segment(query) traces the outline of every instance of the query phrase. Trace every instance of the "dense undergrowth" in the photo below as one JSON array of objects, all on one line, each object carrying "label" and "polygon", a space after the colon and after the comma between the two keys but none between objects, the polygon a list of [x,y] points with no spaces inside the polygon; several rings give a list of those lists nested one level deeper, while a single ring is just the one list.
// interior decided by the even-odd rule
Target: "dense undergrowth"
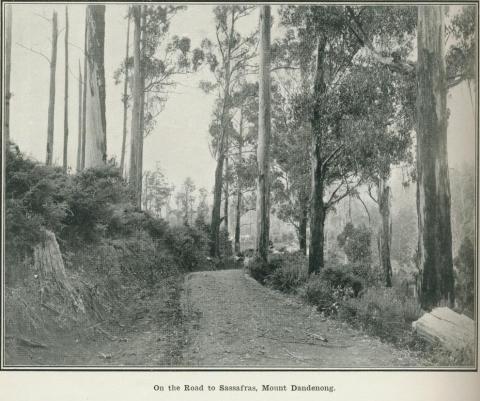
[{"label": "dense undergrowth", "polygon": [[[220,263],[207,260],[208,236],[204,225],[171,227],[163,220],[136,208],[128,186],[114,163],[69,175],[58,167],[49,167],[28,158],[12,146],[6,157],[5,257],[6,297],[6,332],[9,337],[20,335],[38,339],[51,339],[52,333],[73,331],[76,327],[89,327],[97,322],[119,321],[127,314],[135,314],[135,300],[141,291],[173,285],[184,273],[200,269],[215,269]],[[34,247],[41,243],[44,230],[53,231],[60,247],[68,278],[85,305],[86,314],[76,314],[59,300],[49,306],[42,300],[48,283],[42,282],[34,268]]]},{"label": "dense undergrowth", "polygon": [[473,365],[472,352],[464,351],[453,353],[442,350],[438,345],[430,346],[412,332],[412,323],[421,317],[424,312],[401,278],[395,276],[393,287],[387,288],[379,284],[375,268],[358,261],[346,264],[327,265],[318,275],[308,277],[308,258],[300,252],[295,253],[272,254],[267,264],[253,260],[248,265],[249,274],[262,284],[274,289],[299,296],[306,302],[314,306],[325,316],[347,322],[352,326],[400,347],[417,352],[425,358],[433,365],[439,366],[462,365]]}]

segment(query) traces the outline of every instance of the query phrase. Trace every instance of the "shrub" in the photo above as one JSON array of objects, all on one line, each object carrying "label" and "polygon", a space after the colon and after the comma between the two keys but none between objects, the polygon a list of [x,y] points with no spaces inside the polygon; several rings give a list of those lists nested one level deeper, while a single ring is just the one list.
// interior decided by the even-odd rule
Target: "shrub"
[{"label": "shrub", "polygon": [[356,297],[360,292],[364,286],[361,279],[355,276],[352,269],[348,266],[334,267],[328,267],[323,269],[320,274],[321,279],[325,281],[330,284],[332,288],[338,288],[347,291],[351,291]]},{"label": "shrub", "polygon": [[351,322],[359,325],[369,333],[390,341],[398,342],[404,338],[406,332],[411,331],[411,323],[416,320],[421,316],[421,309],[414,299],[400,297],[393,288],[368,288],[359,298],[347,300],[344,304],[340,316]]},{"label": "shrub", "polygon": [[304,297],[307,302],[317,306],[319,310],[329,313],[331,309],[336,301],[334,294],[334,290],[330,283],[325,281],[323,278],[317,275],[308,280],[304,288]]},{"label": "shrub", "polygon": [[342,232],[337,238],[339,246],[343,248],[348,259],[352,263],[360,262],[369,265],[371,262],[371,230],[362,224],[356,227],[351,223],[347,223]]},{"label": "shrub", "polygon": [[[99,237],[104,236],[112,229],[111,233],[115,232],[115,219],[120,218],[114,214],[119,209],[114,206],[125,202],[125,199],[131,199],[131,195],[126,183],[123,179],[119,169],[111,165],[104,166],[85,170],[72,177],[72,182],[67,194],[67,200],[70,212],[65,219],[66,228],[63,234],[72,239],[77,239],[89,242],[97,241]],[[127,216],[132,217],[133,209],[129,201],[126,208]],[[123,226],[128,226],[129,222],[125,221]]]},{"label": "shrub", "polygon": [[252,277],[263,285],[265,285],[269,276],[271,276],[276,269],[279,269],[282,263],[282,255],[276,254],[269,255],[267,264],[260,259],[256,257],[254,250],[248,250],[243,253],[247,256],[252,259],[248,263],[247,268],[249,273]]},{"label": "shrub", "polygon": [[275,267],[269,263],[265,263],[260,259],[255,257],[248,263],[247,268],[250,276],[263,285],[266,281],[267,277],[273,273]]},{"label": "shrub", "polygon": [[188,271],[192,271],[200,268],[207,263],[208,239],[205,232],[190,226],[177,226],[169,229],[166,235],[166,243],[180,267]]},{"label": "shrub", "polygon": [[65,191],[70,179],[61,169],[42,165],[25,157],[18,149],[13,150],[9,149],[6,155],[6,190],[5,194],[6,202],[6,230],[9,235],[6,240],[7,252],[21,254],[29,251],[38,242],[41,227],[45,227],[57,233],[64,225],[64,219],[68,210],[68,206],[65,200]]},{"label": "shrub", "polygon": [[378,286],[382,284],[383,278],[381,270],[378,265],[372,265],[361,261],[357,261],[347,265],[347,269],[351,270],[352,274],[356,277],[366,286]]},{"label": "shrub", "polygon": [[273,271],[266,279],[266,284],[281,291],[288,292],[294,291],[307,281],[308,275],[307,258],[300,252],[296,252],[290,254],[286,253],[281,256],[277,262],[278,268],[273,267]]},{"label": "shrub", "polygon": [[225,258],[230,258],[233,254],[232,242],[229,237],[229,233],[227,229],[224,227],[222,227],[219,232],[219,247],[220,255]]}]

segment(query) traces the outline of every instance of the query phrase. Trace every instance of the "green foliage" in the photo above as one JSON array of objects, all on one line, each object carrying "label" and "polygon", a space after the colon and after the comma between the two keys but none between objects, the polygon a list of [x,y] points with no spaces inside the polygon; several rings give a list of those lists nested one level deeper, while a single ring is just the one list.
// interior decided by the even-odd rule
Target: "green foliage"
[{"label": "green foliage", "polygon": [[254,255],[252,260],[250,260],[247,266],[250,275],[256,280],[262,284],[266,284],[267,279],[273,274],[275,270],[280,268],[282,264],[282,255],[274,255],[269,255],[268,262],[269,263],[265,263]]},{"label": "green foliage", "polygon": [[6,151],[5,199],[6,203],[5,217],[6,231],[7,235],[5,240],[7,257],[24,257],[40,239],[41,229],[43,227],[59,232],[64,226],[64,221],[69,211],[69,206],[65,198],[69,182],[68,176],[59,168],[49,167],[42,165],[27,158],[16,148]]},{"label": "green foliage", "polygon": [[350,293],[351,292],[354,296],[358,295],[364,286],[361,279],[354,274],[352,270],[345,266],[339,267],[328,267],[322,270],[320,274],[322,280],[328,283],[334,288],[338,288],[346,291]]},{"label": "green foliage", "polygon": [[406,205],[402,204],[397,208],[393,210],[392,217],[392,236],[391,257],[403,265],[409,266],[413,264],[413,259],[418,246],[417,241],[417,218],[414,194],[412,193],[411,203]]},{"label": "green foliage", "polygon": [[266,285],[284,292],[294,292],[307,281],[308,277],[307,257],[300,252],[296,252],[294,253],[288,253],[281,255],[279,266],[273,269],[273,271],[266,279]]},{"label": "green foliage", "polygon": [[307,281],[304,290],[304,296],[305,300],[309,303],[317,306],[318,310],[326,312],[329,314],[335,310],[335,305],[336,299],[334,295],[334,289],[331,284],[324,280],[318,274]]},{"label": "green foliage", "polygon": [[411,323],[416,320],[421,316],[421,309],[416,300],[410,297],[406,298],[399,296],[393,288],[368,288],[359,298],[346,301],[341,309],[339,317],[361,327],[369,333],[390,341],[398,342],[405,338],[405,333],[411,331]]},{"label": "green foliage", "polygon": [[[145,106],[144,115],[144,126],[145,136],[149,135],[153,130],[156,124],[156,119],[164,107],[170,91],[176,86],[179,76],[190,71],[192,67],[192,56],[190,39],[186,37],[180,37],[176,35],[170,36],[169,32],[171,20],[176,14],[185,9],[185,6],[154,4],[156,5],[142,5],[142,62],[144,77]],[[128,59],[124,60],[120,66],[114,73],[115,84],[120,84],[125,77],[126,67],[130,75],[129,80],[133,83],[133,56]],[[130,6],[130,14],[132,9]]]},{"label": "green foliage", "polygon": [[158,164],[157,167],[154,171],[144,171],[145,178],[144,181],[144,193],[142,199],[144,205],[144,209],[149,211],[157,216],[161,216],[162,209],[167,205],[169,198],[174,190],[174,186],[168,183],[163,173]]},{"label": "green foliage", "polygon": [[461,11],[453,16],[450,25],[446,27],[447,34],[453,38],[453,45],[448,48],[446,56],[447,75],[453,83],[458,83],[464,80],[475,80],[477,75],[475,65],[475,41],[476,23],[475,21],[476,11],[474,6],[468,5],[462,7]]},{"label": "green foliage", "polygon": [[[71,177],[71,182],[65,197],[68,204],[69,212],[64,220],[65,228],[60,236],[74,240],[92,242],[107,234],[110,227],[111,234],[115,233],[116,224],[109,225],[115,218],[116,205],[127,202],[131,197],[128,186],[121,176],[119,169],[112,165],[104,166],[85,170]],[[125,227],[134,220],[136,216],[128,216],[124,221]],[[132,210],[131,206],[127,206],[125,210]]]},{"label": "green foliage", "polygon": [[209,212],[209,208],[207,202],[208,191],[203,187],[198,190],[199,194],[199,200],[197,205],[195,223],[194,221],[196,227],[206,230],[208,226],[207,221]]},{"label": "green foliage", "polygon": [[183,183],[181,188],[177,193],[175,197],[178,211],[181,213],[184,226],[193,224],[193,220],[195,197],[194,193],[196,189],[195,185],[193,181],[190,177],[187,177]]},{"label": "green foliage", "polygon": [[130,236],[139,231],[144,231],[152,238],[158,239],[163,237],[167,229],[166,223],[162,219],[157,219],[145,212],[136,209],[130,201],[131,197],[130,191],[119,170],[113,164],[85,170],[75,175],[67,175],[61,168],[47,167],[26,158],[18,151],[7,152],[6,185],[6,237],[7,253],[24,256],[39,240],[43,228],[52,230],[61,244],[70,245],[77,243],[92,243],[108,237],[114,238]]},{"label": "green foliage", "polygon": [[204,231],[192,226],[176,226],[169,229],[166,235],[166,244],[171,251],[178,265],[183,269],[189,271],[200,270],[207,264],[208,244],[208,239],[207,235]]},{"label": "green foliage", "polygon": [[369,266],[371,262],[371,230],[363,224],[356,227],[350,222],[345,225],[345,227],[341,234],[338,235],[337,239],[339,246],[343,248],[350,263],[366,265]]},{"label": "green foliage", "polygon": [[310,151],[309,146],[311,134],[310,130],[309,117],[306,110],[300,106],[309,94],[305,92],[304,83],[296,80],[291,80],[284,79],[281,85],[284,90],[272,90],[273,139],[272,144],[272,155],[275,162],[275,168],[272,175],[272,191],[274,208],[271,208],[281,220],[292,224],[299,231],[300,223],[309,209],[309,197],[311,192]]},{"label": "green foliage", "polygon": [[475,303],[475,253],[473,244],[467,236],[462,242],[457,256],[454,260],[454,263],[457,269],[456,276],[456,289],[455,287],[456,294],[455,296],[458,303],[463,312],[472,318],[474,318]]},{"label": "green foliage", "polygon": [[223,226],[220,230],[219,235],[219,243],[220,255],[225,258],[230,258],[233,254],[232,241],[230,240],[228,230],[224,227]]}]

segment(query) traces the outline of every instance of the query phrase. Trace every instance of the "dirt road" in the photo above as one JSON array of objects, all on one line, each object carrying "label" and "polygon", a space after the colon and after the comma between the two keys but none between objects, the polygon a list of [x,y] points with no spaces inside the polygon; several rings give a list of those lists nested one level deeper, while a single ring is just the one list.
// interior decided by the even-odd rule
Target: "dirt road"
[{"label": "dirt road", "polygon": [[182,363],[187,366],[220,367],[336,368],[391,367],[413,367],[421,365],[421,361],[406,351],[401,351],[392,347],[351,328],[346,324],[324,318],[311,307],[262,286],[239,270],[225,270],[221,271],[192,273],[186,277],[182,303],[187,320],[191,322],[187,334],[188,341],[183,351]]}]

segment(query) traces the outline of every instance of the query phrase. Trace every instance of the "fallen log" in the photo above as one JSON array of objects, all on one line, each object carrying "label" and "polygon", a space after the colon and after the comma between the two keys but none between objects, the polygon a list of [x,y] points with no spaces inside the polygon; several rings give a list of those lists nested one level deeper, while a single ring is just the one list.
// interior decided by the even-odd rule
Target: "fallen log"
[{"label": "fallen log", "polygon": [[444,348],[453,352],[468,349],[474,349],[475,333],[475,324],[473,320],[464,315],[457,313],[446,307],[439,307],[434,309],[430,313],[426,313],[419,319],[412,323],[413,330],[422,338],[430,344],[438,343]]}]

